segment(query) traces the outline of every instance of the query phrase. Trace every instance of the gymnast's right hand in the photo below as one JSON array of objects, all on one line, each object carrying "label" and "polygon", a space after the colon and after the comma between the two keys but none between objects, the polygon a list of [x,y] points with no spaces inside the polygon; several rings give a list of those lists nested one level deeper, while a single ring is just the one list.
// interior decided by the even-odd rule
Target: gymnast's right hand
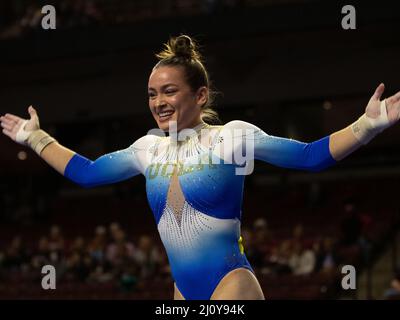
[{"label": "gymnast's right hand", "polygon": [[28,146],[28,139],[31,133],[40,129],[39,119],[36,111],[31,105],[28,109],[30,116],[29,120],[21,118],[15,115],[8,113],[0,117],[2,132],[16,142],[23,145]]}]

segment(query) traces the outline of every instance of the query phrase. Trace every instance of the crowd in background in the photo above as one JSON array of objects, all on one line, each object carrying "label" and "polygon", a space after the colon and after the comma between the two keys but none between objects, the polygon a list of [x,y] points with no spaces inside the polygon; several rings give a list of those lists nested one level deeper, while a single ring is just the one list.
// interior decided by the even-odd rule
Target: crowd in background
[{"label": "crowd in background", "polygon": [[10,243],[0,249],[0,276],[5,280],[9,277],[15,275],[19,276],[26,280],[36,281],[41,275],[40,270],[45,265],[49,264],[55,266],[58,281],[104,283],[102,282],[116,281],[123,287],[128,287],[132,288],[150,277],[162,277],[169,276],[169,269],[165,254],[158,246],[154,245],[153,238],[146,235],[141,235],[134,244],[117,222],[110,224],[108,228],[98,225],[92,237],[79,236],[72,239],[65,239],[61,226],[53,225],[48,234],[40,237],[35,244],[31,245],[25,241],[23,235],[18,235],[13,238]]},{"label": "crowd in background", "polygon": [[[52,225],[48,234],[42,236],[31,244],[26,241],[23,235],[16,235],[11,241],[0,246],[0,277],[4,280],[15,274],[26,280],[36,281],[41,276],[40,271],[44,265],[49,264],[56,267],[58,281],[96,283],[113,282],[119,284],[122,289],[130,289],[134,290],[136,286],[145,286],[147,280],[157,278],[164,279],[170,277],[170,271],[167,257],[164,250],[157,241],[156,236],[144,234],[136,236],[123,229],[118,223],[114,222],[108,226],[96,225],[93,236],[80,236],[70,239],[64,237],[62,226]],[[285,275],[305,275],[321,273],[335,273],[339,265],[345,262],[339,253],[341,248],[355,246],[361,254],[367,240],[363,237],[361,220],[355,221],[350,214],[342,223],[340,237],[336,238],[328,236],[308,237],[302,224],[297,224],[293,227],[290,237],[280,238],[275,237],[265,218],[259,218],[254,220],[251,227],[242,228],[242,235],[245,252],[257,274],[278,276]]]}]

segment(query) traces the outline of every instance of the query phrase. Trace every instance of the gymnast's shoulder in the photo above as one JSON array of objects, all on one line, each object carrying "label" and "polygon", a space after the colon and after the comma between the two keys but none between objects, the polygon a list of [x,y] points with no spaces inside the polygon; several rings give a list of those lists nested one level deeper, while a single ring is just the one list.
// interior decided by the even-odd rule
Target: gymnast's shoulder
[{"label": "gymnast's shoulder", "polygon": [[231,129],[229,130],[236,129],[241,129],[245,130],[247,129],[260,130],[258,127],[248,122],[240,120],[232,120],[221,126],[224,129]]},{"label": "gymnast's shoulder", "polygon": [[157,132],[153,132],[149,131],[150,132],[134,141],[131,147],[143,150],[143,149],[147,149],[152,146],[166,140],[167,138],[165,135],[157,134]]}]

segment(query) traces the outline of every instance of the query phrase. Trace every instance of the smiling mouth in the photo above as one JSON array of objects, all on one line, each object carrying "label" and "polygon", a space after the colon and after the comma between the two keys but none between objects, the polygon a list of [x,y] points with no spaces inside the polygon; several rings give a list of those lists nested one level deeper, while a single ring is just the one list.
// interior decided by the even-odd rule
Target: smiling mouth
[{"label": "smiling mouth", "polygon": [[160,121],[162,122],[167,120],[170,119],[175,112],[174,110],[167,110],[169,111],[165,111],[158,113],[159,118],[159,122]]}]

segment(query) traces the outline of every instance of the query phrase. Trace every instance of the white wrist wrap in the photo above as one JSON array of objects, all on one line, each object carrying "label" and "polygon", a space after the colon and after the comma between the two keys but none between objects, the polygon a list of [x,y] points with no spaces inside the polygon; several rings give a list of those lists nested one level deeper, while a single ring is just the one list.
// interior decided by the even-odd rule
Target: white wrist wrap
[{"label": "white wrist wrap", "polygon": [[382,100],[380,104],[380,113],[377,118],[373,118],[369,117],[365,114],[364,114],[355,122],[351,125],[352,131],[357,140],[364,144],[364,145],[371,141],[374,137],[388,127],[389,127],[389,123],[387,115],[386,105],[385,100]]},{"label": "white wrist wrap", "polygon": [[16,141],[20,144],[31,147],[40,157],[40,154],[46,146],[53,142],[57,141],[43,130],[37,129],[39,130],[28,131],[24,129],[25,126],[28,121],[26,119],[22,124],[18,131],[16,135]]},{"label": "white wrist wrap", "polygon": [[45,147],[51,143],[56,141],[56,140],[43,130],[35,130],[29,135],[27,143],[39,156]]}]

